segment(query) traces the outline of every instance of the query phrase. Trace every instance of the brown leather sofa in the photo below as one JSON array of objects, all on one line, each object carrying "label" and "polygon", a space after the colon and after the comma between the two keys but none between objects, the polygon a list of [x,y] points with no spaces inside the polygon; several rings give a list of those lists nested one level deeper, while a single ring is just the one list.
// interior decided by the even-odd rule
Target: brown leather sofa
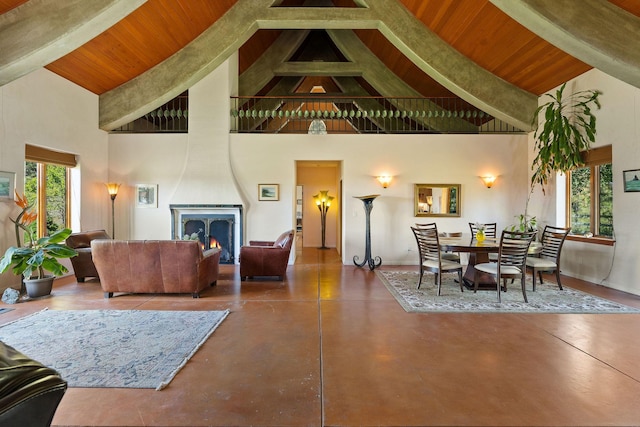
[{"label": "brown leather sofa", "polygon": [[110,239],[110,237],[105,230],[93,230],[95,231],[90,231],[74,233],[68,236],[66,240],[66,244],[73,249],[75,249],[78,255],[71,258],[72,265],[77,282],[84,282],[86,277],[99,277],[92,259],[91,250],[91,242],[96,239]]},{"label": "brown leather sofa", "polygon": [[240,270],[241,282],[254,276],[278,276],[278,280],[283,280],[285,276],[294,236],[294,231],[290,230],[283,233],[274,241],[250,241],[248,246],[242,246],[240,250]]},{"label": "brown leather sofa", "polygon": [[67,388],[67,382],[62,379],[58,372],[39,363],[29,358],[12,347],[0,342],[0,426],[28,426],[33,427],[50,426],[56,410]]},{"label": "brown leather sofa", "polygon": [[93,240],[91,246],[93,259],[100,278],[100,282],[106,299],[112,297],[114,292],[135,293],[191,293],[194,298],[198,298],[201,291],[209,286],[214,286],[217,282],[219,270],[220,249],[213,249],[202,251],[199,241],[179,240]]}]

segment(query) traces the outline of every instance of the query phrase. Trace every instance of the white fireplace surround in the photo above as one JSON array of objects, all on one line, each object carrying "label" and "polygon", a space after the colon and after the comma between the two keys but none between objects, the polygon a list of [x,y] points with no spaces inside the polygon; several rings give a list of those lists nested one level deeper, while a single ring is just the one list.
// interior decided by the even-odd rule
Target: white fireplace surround
[{"label": "white fireplace surround", "polygon": [[207,215],[234,215],[234,258],[236,265],[239,261],[239,252],[243,242],[243,237],[242,233],[243,213],[242,205],[215,205],[193,204],[186,204],[184,205],[170,205],[172,221],[171,228],[171,239],[181,239],[184,233],[182,229],[183,223],[183,215],[192,215],[196,214]]}]

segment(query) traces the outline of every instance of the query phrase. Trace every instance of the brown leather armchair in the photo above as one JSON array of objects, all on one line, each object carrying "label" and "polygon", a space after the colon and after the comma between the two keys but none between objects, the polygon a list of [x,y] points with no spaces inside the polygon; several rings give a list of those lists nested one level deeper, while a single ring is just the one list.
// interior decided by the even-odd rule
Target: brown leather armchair
[{"label": "brown leather armchair", "polygon": [[294,236],[294,231],[290,230],[283,233],[274,241],[250,241],[248,246],[242,246],[240,250],[240,276],[242,281],[255,276],[278,276],[278,280],[283,280],[285,276]]},{"label": "brown leather armchair", "polygon": [[58,372],[35,361],[10,346],[0,342],[0,426],[50,426],[56,410],[67,388],[67,382],[61,378]]},{"label": "brown leather armchair", "polygon": [[86,277],[98,277],[98,273],[93,262],[91,252],[91,241],[95,239],[111,239],[104,229],[84,232],[74,233],[68,236],[65,243],[71,248],[76,250],[78,255],[71,258],[71,261],[75,276],[78,282],[84,282]]}]

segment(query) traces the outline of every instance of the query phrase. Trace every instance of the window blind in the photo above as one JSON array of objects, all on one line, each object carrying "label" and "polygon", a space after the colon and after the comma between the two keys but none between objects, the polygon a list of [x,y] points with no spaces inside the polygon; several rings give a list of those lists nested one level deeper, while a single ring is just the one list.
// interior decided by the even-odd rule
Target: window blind
[{"label": "window blind", "polygon": [[25,159],[28,161],[53,164],[69,167],[77,167],[76,155],[52,150],[46,148],[34,146],[27,144],[25,146]]}]

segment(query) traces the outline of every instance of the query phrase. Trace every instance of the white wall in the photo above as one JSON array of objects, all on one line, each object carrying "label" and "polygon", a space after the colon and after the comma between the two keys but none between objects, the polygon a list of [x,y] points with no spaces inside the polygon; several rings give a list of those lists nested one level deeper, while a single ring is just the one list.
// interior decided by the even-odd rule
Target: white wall
[{"label": "white wall", "polygon": [[[78,191],[73,193],[72,208],[77,214],[73,225],[74,231],[97,229],[109,229],[110,214],[109,199],[104,184],[108,180],[107,133],[98,129],[98,97],[45,69],[41,69],[6,85],[0,87],[0,170],[16,172],[16,187],[21,194],[24,190],[25,144],[40,146],[77,155],[79,165],[73,176],[81,176],[81,181],[75,183]],[[14,228],[8,217],[15,218],[19,210],[12,201],[2,201],[0,205],[0,250],[2,254],[8,247],[16,244]],[[0,290],[20,282],[9,272],[0,277]]]},{"label": "white wall", "polygon": [[[433,218],[415,218],[414,213],[414,183],[461,183],[462,213],[461,218],[437,218],[438,228],[444,231],[461,231],[468,233],[468,222],[483,221],[497,221],[500,228],[514,223],[514,217],[524,204],[525,198],[521,194],[527,183],[526,136],[488,135],[340,135],[250,135],[239,134],[231,136],[231,155],[233,164],[243,163],[244,167],[236,167],[238,180],[247,190],[255,187],[267,177],[274,177],[281,185],[281,206],[256,204],[248,216],[249,235],[261,233],[268,229],[274,215],[273,209],[278,208],[277,216],[286,218],[289,224],[293,224],[292,208],[294,189],[295,160],[341,160],[343,181],[343,263],[350,264],[354,255],[365,256],[365,214],[362,201],[353,197],[373,194],[381,194],[373,203],[371,215],[372,255],[381,257],[385,264],[415,264],[417,257],[415,239],[409,228],[416,222],[432,222]],[[395,176],[389,188],[383,190],[375,178],[383,169]],[[478,176],[490,173],[500,176],[493,188],[487,189]]]},{"label": "white wall", "polygon": [[[444,231],[467,231],[469,221],[497,221],[499,229],[509,225],[523,209],[527,194],[532,136],[480,135],[260,135],[228,134],[228,95],[233,91],[236,66],[229,61],[190,90],[191,133],[184,135],[109,135],[98,129],[98,97],[43,69],[0,88],[0,171],[17,171],[19,190],[23,185],[24,143],[28,143],[79,154],[81,176],[80,219],[78,229],[110,228],[110,201],[102,184],[110,180],[124,183],[116,202],[116,237],[121,238],[168,238],[170,234],[170,203],[239,203],[245,205],[245,240],[270,238],[294,225],[295,162],[299,160],[342,160],[343,198],[343,261],[349,265],[354,255],[364,256],[365,218],[362,202],[352,196],[378,194],[371,216],[372,254],[382,257],[384,264],[415,264],[415,243],[408,226],[432,219],[413,217],[413,184],[418,183],[458,183],[462,185],[462,217],[437,219],[438,227]],[[637,216],[640,194],[622,192],[622,170],[639,168],[639,90],[594,69],[570,83],[576,89],[601,89],[603,109],[598,112],[598,145],[613,144],[615,248],[568,241],[562,267],[564,273],[640,295],[640,282]],[[134,209],[132,188],[137,183],[159,184],[158,209]],[[14,243],[13,226],[7,217],[18,213],[12,202],[0,202],[0,251]],[[546,197],[534,196],[531,212],[544,223],[555,223],[557,212],[553,190]],[[260,183],[280,183],[279,202],[258,202],[256,186]],[[381,188],[374,177],[384,172],[395,176],[388,190]],[[478,176],[491,173],[500,176],[492,189],[485,189]],[[16,279],[5,273],[0,285]]]},{"label": "white wall", "polygon": [[[431,222],[432,218],[415,218],[414,213],[414,183],[461,183],[462,213],[461,218],[439,218],[436,223],[444,231],[468,231],[468,222],[482,221],[497,222],[500,228],[514,223],[514,216],[522,210],[526,199],[527,177],[527,135],[368,135],[228,134],[229,75],[234,68],[233,61],[228,61],[190,90],[190,130],[188,135],[109,135],[110,172],[125,184],[123,198],[117,200],[116,231],[119,238],[170,238],[170,203],[243,203],[245,215],[244,240],[273,240],[280,232],[295,227],[294,210],[297,160],[342,161],[343,192],[342,197],[342,253],[344,262],[349,265],[354,255],[365,256],[365,215],[362,202],[353,196],[381,194],[375,201],[371,216],[372,254],[382,257],[384,264],[414,264],[417,258],[415,241],[409,227],[416,222]],[[159,184],[158,209],[141,209],[133,207],[133,186],[137,183]],[[274,183],[280,186],[280,201],[258,201],[257,185],[262,183]],[[374,177],[384,172],[395,176],[389,188],[383,190]],[[486,189],[479,177],[486,174],[500,175],[493,188]]]},{"label": "white wall", "polygon": [[[603,93],[599,98],[603,109],[595,111],[597,118],[597,133],[595,146],[612,145],[613,166],[613,211],[616,246],[606,246],[573,241],[566,242],[563,250],[561,266],[563,273],[572,276],[635,294],[640,294],[640,264],[638,260],[640,253],[640,227],[638,227],[638,211],[640,211],[640,193],[625,193],[623,189],[622,174],[624,170],[640,169],[640,89],[634,87],[596,70],[592,70],[567,83],[567,90],[575,91],[597,89]],[[556,215],[563,213],[557,211],[553,185],[548,185],[546,198],[541,196],[538,189],[532,205],[532,213],[542,220],[542,226],[555,223]],[[534,141],[530,135],[530,161],[534,160],[531,148]]]}]

